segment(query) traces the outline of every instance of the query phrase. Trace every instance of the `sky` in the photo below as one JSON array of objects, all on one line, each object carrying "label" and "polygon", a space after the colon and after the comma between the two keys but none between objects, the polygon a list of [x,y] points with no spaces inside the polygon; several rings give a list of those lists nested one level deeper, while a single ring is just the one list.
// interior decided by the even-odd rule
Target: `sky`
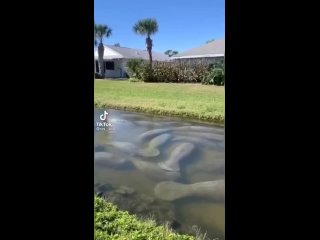
[{"label": "sky", "polygon": [[207,41],[211,39],[220,39],[224,38],[225,30],[225,0],[94,0],[94,20],[96,24],[107,24],[112,30],[112,36],[104,40],[104,44],[111,44],[120,43],[121,46],[126,47],[140,49],[145,49],[145,37],[135,34],[132,29],[134,24],[140,19],[153,18],[157,20],[159,27],[159,31],[151,37],[153,40],[153,51],[160,52],[164,52],[169,49],[181,52],[203,45]]}]

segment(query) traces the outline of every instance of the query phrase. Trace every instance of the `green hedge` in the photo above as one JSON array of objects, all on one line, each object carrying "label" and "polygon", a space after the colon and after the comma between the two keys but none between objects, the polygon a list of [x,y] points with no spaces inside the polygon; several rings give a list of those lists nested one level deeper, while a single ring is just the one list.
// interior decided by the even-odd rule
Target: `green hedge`
[{"label": "green hedge", "polygon": [[219,85],[219,86],[224,85],[224,68],[223,63],[218,62],[214,64],[199,63],[195,64],[184,63],[168,62],[155,62],[152,66],[147,63],[141,63],[135,67],[136,74],[135,75],[140,79],[145,82],[161,82],[184,83],[197,83]]},{"label": "green hedge", "polygon": [[94,201],[95,219],[95,240],[195,240],[195,238],[191,236],[178,234],[169,229],[164,226],[157,226],[153,220],[139,220],[136,216],[131,215],[127,212],[118,210],[116,206],[111,203],[106,202],[103,198],[100,198],[95,196]]},{"label": "green hedge", "polygon": [[206,75],[208,71],[209,65],[204,63],[196,64],[179,63],[171,62],[154,62],[151,68],[150,64],[142,64],[139,69],[141,74],[140,78],[146,82],[165,82],[186,83],[200,83]]}]

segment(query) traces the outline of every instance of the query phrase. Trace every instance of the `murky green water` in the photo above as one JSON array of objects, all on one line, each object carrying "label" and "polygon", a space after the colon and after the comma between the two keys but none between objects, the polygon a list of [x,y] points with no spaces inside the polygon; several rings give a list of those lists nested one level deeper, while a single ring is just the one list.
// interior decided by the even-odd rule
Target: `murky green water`
[{"label": "murky green water", "polygon": [[[212,239],[215,238],[224,239],[225,218],[224,191],[214,191],[214,183],[224,180],[225,161],[224,154],[224,129],[204,124],[188,122],[171,118],[155,117],[147,115],[113,110],[107,110],[108,114],[105,120],[101,120],[100,116],[104,114],[104,109],[96,109],[95,114],[95,191],[101,195],[114,202],[121,208],[142,217],[152,217],[160,223],[168,221],[171,227],[180,232],[193,233],[198,229]],[[113,126],[102,126],[109,122]],[[202,183],[199,185],[191,185],[189,184]]]}]

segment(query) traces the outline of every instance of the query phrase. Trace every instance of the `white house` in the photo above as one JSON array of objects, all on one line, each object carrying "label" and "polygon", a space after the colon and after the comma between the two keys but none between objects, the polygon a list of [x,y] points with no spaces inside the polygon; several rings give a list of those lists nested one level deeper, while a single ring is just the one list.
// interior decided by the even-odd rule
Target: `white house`
[{"label": "white house", "polygon": [[[105,76],[107,78],[122,78],[127,77],[127,61],[130,59],[138,59],[149,60],[149,56],[147,50],[141,50],[124,47],[122,47],[111,45],[104,45],[104,55],[103,60],[104,58]],[[152,52],[152,57],[154,62],[161,61],[168,61],[171,59],[163,53]],[[94,52],[95,60],[95,72],[99,72],[98,55],[97,49],[96,47]]]},{"label": "white house", "polygon": [[204,61],[209,63],[213,63],[220,60],[224,60],[225,52],[225,41],[226,40],[222,39],[220,40],[216,40],[205,44],[199,47],[194,48],[181,53],[170,58],[174,61],[185,62],[193,63],[191,62],[197,62]]}]

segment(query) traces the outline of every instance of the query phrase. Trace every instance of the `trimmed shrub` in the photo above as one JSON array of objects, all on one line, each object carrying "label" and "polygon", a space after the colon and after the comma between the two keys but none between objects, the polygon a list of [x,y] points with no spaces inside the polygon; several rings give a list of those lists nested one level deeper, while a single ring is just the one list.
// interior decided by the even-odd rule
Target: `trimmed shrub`
[{"label": "trimmed shrub", "polygon": [[148,63],[143,64],[139,69],[140,71],[140,76],[139,76],[141,80],[143,80],[145,82],[157,82],[156,75],[154,73],[154,68]]},{"label": "trimmed shrub", "polygon": [[208,71],[208,64],[191,64],[171,62],[154,62],[152,67],[148,64],[144,64],[139,68],[141,75],[141,79],[146,82],[165,82],[186,83],[200,83],[205,76],[207,75]]},{"label": "trimmed shrub", "polygon": [[194,70],[194,76],[195,82],[199,82],[200,83],[204,77],[208,74],[208,64],[197,64],[190,68]]},{"label": "trimmed shrub", "polygon": [[162,62],[163,63],[158,62],[160,63],[155,63],[153,67],[153,73],[154,81],[159,82],[174,82],[176,77],[175,76],[174,72],[175,70],[173,64],[164,63]]}]

